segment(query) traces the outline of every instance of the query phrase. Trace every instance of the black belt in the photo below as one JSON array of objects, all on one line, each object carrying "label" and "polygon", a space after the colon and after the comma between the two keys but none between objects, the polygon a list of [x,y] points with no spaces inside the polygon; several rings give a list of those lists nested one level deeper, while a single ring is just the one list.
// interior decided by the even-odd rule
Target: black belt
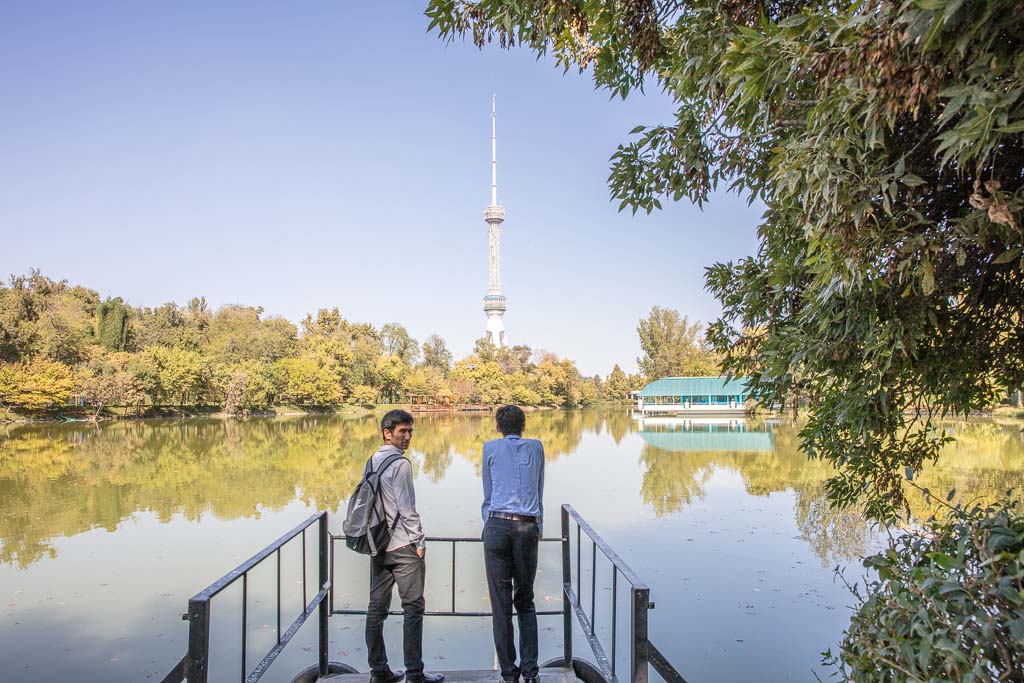
[{"label": "black belt", "polygon": [[537,516],[508,513],[505,512],[491,511],[488,516],[515,521],[524,521],[526,522],[537,523],[538,520]]}]

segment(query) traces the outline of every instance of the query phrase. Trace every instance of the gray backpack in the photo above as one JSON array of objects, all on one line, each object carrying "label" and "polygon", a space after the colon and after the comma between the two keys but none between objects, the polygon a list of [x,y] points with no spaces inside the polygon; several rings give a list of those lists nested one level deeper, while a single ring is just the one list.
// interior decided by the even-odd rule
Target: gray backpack
[{"label": "gray backpack", "polygon": [[375,472],[372,468],[372,457],[367,461],[362,479],[349,499],[346,518],[343,524],[343,531],[346,537],[346,546],[359,553],[375,556],[386,551],[393,532],[397,525],[401,515],[396,514],[394,522],[389,528],[382,498],[380,494],[380,478],[388,467],[399,460],[405,459],[399,454],[393,454],[383,461]]}]

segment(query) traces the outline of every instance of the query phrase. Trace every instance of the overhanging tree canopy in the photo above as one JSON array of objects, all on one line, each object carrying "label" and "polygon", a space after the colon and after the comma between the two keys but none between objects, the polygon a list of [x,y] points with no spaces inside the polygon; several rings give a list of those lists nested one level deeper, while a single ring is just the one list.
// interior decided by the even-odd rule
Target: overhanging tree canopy
[{"label": "overhanging tree canopy", "polygon": [[829,485],[834,502],[864,501],[871,516],[888,519],[904,506],[902,479],[936,456],[942,438],[931,429],[935,415],[974,410],[990,404],[999,390],[1024,384],[1024,264],[1021,259],[1024,156],[1024,84],[1023,15],[1015,1],[916,0],[827,3],[743,0],[482,0],[478,2],[431,0],[427,12],[433,30],[446,40],[468,35],[478,45],[523,46],[552,55],[562,68],[589,69],[597,85],[623,98],[644,87],[659,87],[678,104],[674,121],[632,130],[633,139],[613,154],[609,185],[621,208],[651,212],[664,199],[701,203],[723,186],[766,205],[756,256],[708,268],[707,287],[722,301],[723,315],[708,331],[728,371],[747,376],[754,394],[767,402],[797,392],[811,398],[810,420],[802,433],[805,449],[839,466]]}]

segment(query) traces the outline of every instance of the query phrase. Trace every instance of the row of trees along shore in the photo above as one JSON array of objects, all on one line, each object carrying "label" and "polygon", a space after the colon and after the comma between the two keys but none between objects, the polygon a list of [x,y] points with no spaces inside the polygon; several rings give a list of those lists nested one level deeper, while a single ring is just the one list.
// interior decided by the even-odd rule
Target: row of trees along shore
[{"label": "row of trees along shore", "polygon": [[435,334],[420,343],[400,324],[374,325],[349,321],[335,307],[307,315],[298,326],[279,316],[264,316],[263,308],[229,304],[211,312],[204,298],[194,298],[182,307],[171,302],[155,308],[129,306],[120,298],[102,299],[96,291],[49,278],[35,271],[23,276],[11,276],[8,286],[0,285],[0,404],[31,411],[58,408],[75,401],[99,411],[104,407],[217,406],[230,413],[244,413],[281,405],[327,407],[348,404],[396,403],[419,397],[436,402],[492,405],[501,402],[565,408],[626,399],[629,391],[662,374],[701,374],[716,371],[716,358],[700,344],[700,327],[672,310],[655,307],[638,328],[644,353],[638,361],[645,375],[628,375],[616,365],[607,376],[582,377],[573,361],[521,345],[501,349],[479,339],[472,354],[456,362],[443,339]]}]

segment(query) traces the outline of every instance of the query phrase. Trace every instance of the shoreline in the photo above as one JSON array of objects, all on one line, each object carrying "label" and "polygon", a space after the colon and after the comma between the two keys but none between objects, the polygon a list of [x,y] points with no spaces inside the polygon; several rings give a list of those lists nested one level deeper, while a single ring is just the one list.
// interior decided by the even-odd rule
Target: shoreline
[{"label": "shoreline", "polygon": [[29,414],[25,414],[0,408],[0,424],[62,423],[67,422],[88,422],[92,423],[160,419],[237,419],[315,415],[335,415],[339,414],[366,415],[383,412],[395,408],[407,409],[409,404],[383,404],[370,407],[347,404],[343,404],[335,407],[308,408],[286,405],[240,414],[224,412],[220,406],[195,406],[175,407],[169,406],[149,407],[140,411],[120,407],[102,409],[97,415],[94,409],[63,408],[59,410],[39,411]]},{"label": "shoreline", "polygon": [[[493,407],[483,410],[454,410],[416,411],[407,403],[377,404],[370,406],[355,404],[341,404],[335,407],[316,407],[304,408],[300,406],[284,405],[264,410],[239,414],[223,412],[221,406],[192,406],[178,407],[168,406],[148,407],[139,413],[129,412],[135,409],[119,407],[104,408],[94,417],[94,409],[64,408],[59,410],[37,411],[31,414],[24,414],[0,407],[0,424],[93,423],[123,421],[166,419],[236,419],[290,417],[317,415],[340,415],[363,416],[383,413],[393,409],[407,410],[417,416],[479,414],[492,412]],[[561,409],[547,406],[522,406],[526,412]],[[610,403],[602,403],[598,405],[618,405]]]},{"label": "shoreline", "polygon": [[[19,413],[6,408],[0,408],[0,424],[96,423],[105,422],[168,419],[217,419],[221,420],[259,418],[292,417],[319,415],[343,415],[359,417],[383,413],[393,409],[405,409],[418,417],[433,415],[461,415],[491,413],[494,405],[485,410],[413,411],[411,405],[406,403],[371,405],[343,404],[333,407],[304,407],[285,404],[265,410],[238,414],[224,412],[220,406],[193,406],[179,407],[167,406],[149,407],[138,414],[128,413],[128,409],[120,407],[102,409],[95,418],[92,409],[64,408],[60,410],[40,411],[30,414]],[[1024,421],[1024,409],[1010,406],[1000,406],[993,409],[955,418],[948,418],[942,422],[971,421],[977,419],[1007,420],[1014,422]],[[583,408],[610,407],[629,408],[629,403],[603,401]],[[546,406],[521,406],[526,412],[566,410],[562,408]],[[126,411],[120,415],[115,410]]]}]

